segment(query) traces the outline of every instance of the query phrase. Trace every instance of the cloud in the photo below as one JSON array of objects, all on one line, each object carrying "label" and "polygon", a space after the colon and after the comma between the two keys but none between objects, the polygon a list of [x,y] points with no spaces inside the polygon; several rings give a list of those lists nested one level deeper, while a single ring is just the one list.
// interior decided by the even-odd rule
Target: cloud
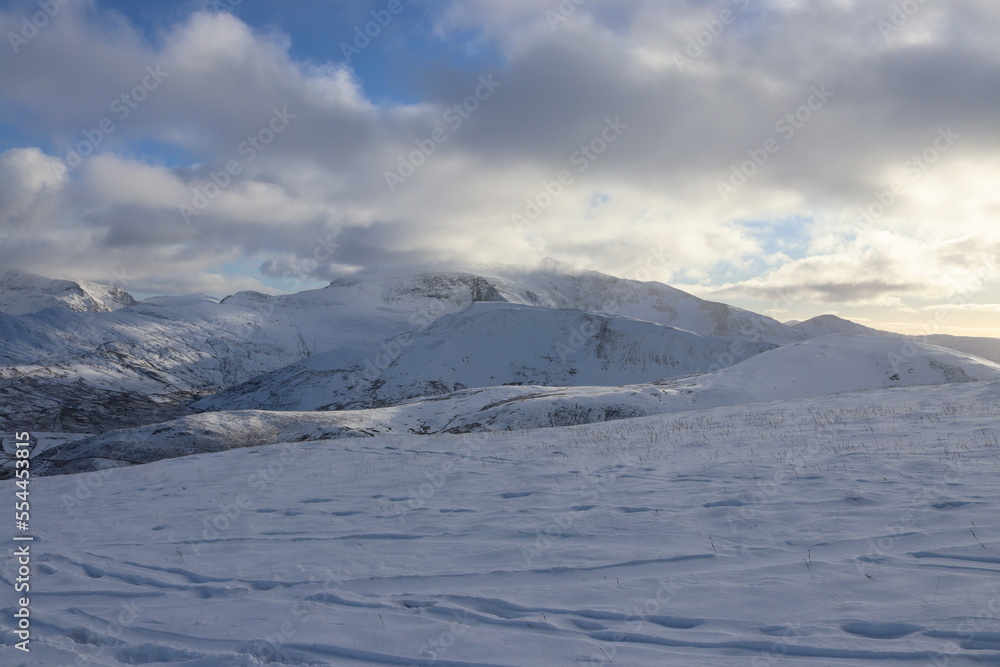
[{"label": "cloud", "polygon": [[45,155],[37,148],[26,148],[22,149],[11,149],[0,154],[0,230],[10,230],[29,226],[43,217],[44,212],[50,208],[53,196],[57,195],[66,180],[66,168],[59,160]]},{"label": "cloud", "polygon": [[181,180],[167,170],[132,160],[127,160],[113,154],[107,153],[98,156],[86,163],[86,172],[84,186],[90,195],[106,205],[133,205],[150,208],[176,208],[178,202],[185,195],[185,188]]},{"label": "cloud", "polygon": [[869,232],[843,247],[839,252],[813,255],[797,260],[789,260],[773,271],[736,283],[713,287],[704,287],[700,290],[721,298],[737,297],[779,302],[811,301],[860,305],[898,305],[900,298],[908,296],[923,299],[938,299],[959,294],[968,295],[977,293],[1000,278],[1000,266],[996,263],[1000,244],[984,245],[977,239],[960,239],[929,243],[886,231]]},{"label": "cloud", "polygon": [[[995,110],[1000,102],[1000,49],[988,28],[1000,25],[996,4],[966,0],[926,6],[889,30],[896,2],[695,1],[563,4],[477,0],[429,6],[435,39],[484,56],[482,71],[464,71],[429,57],[413,83],[417,104],[368,99],[360,76],[347,65],[299,60],[291,56],[294,36],[253,28],[230,13],[196,12],[158,30],[152,39],[99,4],[71,3],[0,69],[5,119],[48,143],[0,154],[0,224],[12,235],[0,248],[0,261],[97,277],[109,260],[133,276],[134,290],[163,289],[183,270],[185,291],[218,291],[235,264],[252,274],[251,283],[287,278],[323,281],[353,270],[387,265],[534,262],[551,255],[588,268],[620,273],[641,262],[651,247],[670,250],[651,278],[688,282],[721,299],[806,299],[825,304],[892,304],[904,299],[940,299],[969,282],[1000,248],[995,222],[1000,203],[992,185],[1000,174],[1000,136],[995,131]],[[765,221],[801,219],[793,244],[776,243]],[[930,163],[913,166],[936,142],[943,127],[960,136]],[[0,33],[18,29],[20,12],[0,11]],[[94,144],[78,166],[66,157],[80,142]],[[390,190],[385,177],[407,165],[414,172]],[[610,142],[601,134],[613,119],[628,127]],[[483,97],[480,77],[492,77],[500,85]],[[279,132],[273,119],[289,116]],[[188,276],[204,276],[201,290]],[[720,197],[720,182],[734,189]],[[818,103],[816,89],[831,91]]]},{"label": "cloud", "polygon": [[937,310],[949,310],[966,311],[986,313],[1000,313],[1000,304],[994,303],[959,303],[955,304],[935,304],[924,307],[924,310],[934,311]]}]

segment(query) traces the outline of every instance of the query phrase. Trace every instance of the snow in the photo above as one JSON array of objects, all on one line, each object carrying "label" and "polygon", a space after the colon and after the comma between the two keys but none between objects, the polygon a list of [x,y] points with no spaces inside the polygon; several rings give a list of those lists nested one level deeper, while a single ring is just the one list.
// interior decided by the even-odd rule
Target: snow
[{"label": "snow", "polygon": [[[88,474],[35,479],[32,493],[35,528],[32,617],[36,634],[24,664],[353,665],[559,665],[570,664],[813,665],[996,664],[1000,659],[1000,636],[995,630],[1000,527],[994,492],[999,458],[1000,383],[993,381],[892,389],[729,407],[538,431],[434,436],[394,435],[237,449]],[[11,643],[10,615],[2,616],[3,640]]]},{"label": "snow", "polygon": [[48,473],[79,472],[259,444],[337,438],[364,438],[386,433],[456,433],[556,427],[685,411],[878,389],[985,381],[1000,382],[1000,365],[943,348],[883,337],[836,334],[779,347],[718,371],[674,380],[622,386],[540,387],[519,386],[467,389],[431,399],[409,401],[383,408],[326,412],[219,411],[82,439],[49,451],[39,468]]},{"label": "snow", "polygon": [[820,336],[837,333],[849,333],[871,335],[899,336],[900,335],[871,328],[831,314],[826,314],[815,317],[805,321],[786,324],[810,337]]},{"label": "snow", "polygon": [[555,386],[632,384],[705,372],[731,364],[774,347],[765,343],[747,343],[737,348],[729,341],[624,317],[515,304],[479,302],[458,313],[443,316],[425,329],[372,346],[321,353],[193,404],[199,410],[267,409],[272,410],[323,410],[393,405],[412,398],[443,394],[466,388],[518,384]]},{"label": "snow", "polygon": [[[569,270],[552,262],[539,271],[385,271],[336,281],[326,288],[279,296],[244,291],[221,300],[199,295],[156,297],[137,304],[111,288],[11,272],[0,278],[0,478],[13,474],[14,429],[38,437],[32,460],[32,652],[16,658],[24,665],[180,664],[198,666],[328,665],[936,665],[999,664],[1000,520],[995,491],[1000,449],[1000,340],[932,335],[918,338],[880,332],[830,315],[787,326],[764,316],[694,297],[667,286]],[[0,615],[0,639],[14,643],[12,607]],[[11,546],[0,578],[14,586]],[[13,503],[14,480],[0,482]]]},{"label": "snow", "polygon": [[982,337],[957,336],[942,334],[929,334],[931,335],[913,338],[927,343],[961,351],[965,353],[995,362],[1000,364],[1000,339],[994,338]]},{"label": "snow", "polygon": [[185,306],[198,305],[208,303],[218,303],[220,300],[205,294],[188,294],[186,295],[156,296],[147,298],[141,301],[141,304],[178,307]]},{"label": "snow", "polygon": [[57,280],[18,270],[9,270],[0,275],[0,312],[15,315],[34,313],[47,308],[59,308],[74,311],[86,311],[109,312],[137,303],[128,293],[115,287],[84,281]]},{"label": "snow", "polygon": [[[871,328],[830,314],[815,317],[803,322],[788,322],[784,323],[808,337],[817,337],[837,333],[850,333],[866,335],[905,338],[912,341],[930,344],[948,348],[995,362],[1000,364],[1000,339],[984,337],[958,336],[928,332],[922,335],[905,336],[901,334]],[[936,325],[927,329],[937,329]]]},{"label": "snow", "polygon": [[[65,308],[49,308],[23,315],[0,314],[0,331],[6,334],[0,345],[0,429],[11,429],[26,421],[37,429],[90,433],[154,423],[188,413],[188,403],[325,351],[364,349],[366,356],[378,356],[383,342],[407,332],[420,332],[443,316],[461,312],[477,301],[499,301],[567,310],[586,310],[679,328],[697,334],[733,340],[746,336],[766,346],[801,338],[801,334],[769,318],[701,299],[658,283],[631,281],[593,272],[574,274],[554,268],[544,271],[483,275],[459,272],[415,273],[399,270],[336,281],[326,288],[278,296],[243,291],[217,302],[197,296],[156,298],[108,312],[78,312]],[[30,296],[32,310],[58,280],[16,277],[0,283],[0,304]]]},{"label": "snow", "polygon": [[397,299],[407,302],[414,295],[447,295],[463,307],[473,300],[480,301],[500,301],[568,310],[582,310],[628,317],[673,327],[708,336],[779,344],[804,338],[802,334],[771,318],[725,304],[707,301],[662,283],[623,279],[593,271],[570,271],[555,261],[546,268],[530,271],[504,267],[478,273],[449,272],[412,274],[406,271],[383,271],[333,283],[328,289],[352,290],[368,299],[392,303]]}]

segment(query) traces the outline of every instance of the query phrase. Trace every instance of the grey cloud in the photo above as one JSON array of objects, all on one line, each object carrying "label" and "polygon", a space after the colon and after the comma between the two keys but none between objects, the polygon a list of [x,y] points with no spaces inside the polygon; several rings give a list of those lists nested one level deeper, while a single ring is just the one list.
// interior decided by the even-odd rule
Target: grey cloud
[{"label": "grey cloud", "polygon": [[810,283],[779,286],[775,285],[743,284],[715,291],[715,296],[723,298],[734,297],[778,302],[785,301],[818,301],[824,303],[862,303],[876,301],[883,297],[905,294],[922,287],[916,284],[896,283],[879,280],[867,280],[865,281]]},{"label": "grey cloud", "polygon": [[[232,16],[203,13],[185,18],[152,44],[90,7],[68,11],[0,71],[3,106],[35,117],[31,127],[54,138],[47,152],[62,158],[61,147],[109,112],[107,103],[142,80],[144,67],[160,64],[169,75],[128,118],[120,121],[101,149],[126,150],[137,139],[155,138],[194,156],[192,163],[163,170],[192,193],[233,159],[241,168],[221,197],[186,226],[176,209],[107,203],[77,175],[51,195],[56,204],[41,224],[47,230],[73,229],[75,242],[36,241],[26,256],[0,246],[0,260],[58,262],[55,252],[90,270],[102,252],[157,281],[180,259],[186,268],[210,272],[222,259],[254,257],[264,277],[287,276],[316,254],[316,238],[329,239],[333,247],[308,273],[319,280],[336,277],[349,267],[456,261],[472,252],[504,262],[509,252],[591,254],[598,269],[637,255],[653,238],[701,234],[700,250],[676,259],[704,272],[753,251],[752,243],[733,243],[713,258],[711,250],[735,220],[769,216],[773,207],[801,207],[795,214],[833,217],[867,202],[893,169],[933,142],[938,126],[952,126],[963,135],[959,148],[967,160],[996,155],[995,109],[1000,101],[1000,52],[989,37],[1000,23],[1000,12],[987,2],[961,1],[922,9],[943,16],[935,42],[906,45],[884,40],[876,22],[892,11],[892,0],[860,3],[814,3],[804,10],[791,3],[756,2],[683,71],[668,59],[703,22],[737,2],[651,2],[585,3],[555,30],[548,29],[544,3],[450,3],[439,8],[444,34],[472,31],[504,55],[482,72],[431,70],[412,84],[428,101],[420,107],[366,101],[351,71],[294,62],[281,39],[253,33]],[[579,145],[595,137],[608,117],[618,117],[630,127],[562,199],[523,235],[499,225],[538,184],[533,174],[556,175]],[[502,84],[395,194],[388,191],[383,174],[442,122],[442,112],[474,91],[478,76],[492,74]],[[828,302],[869,300],[921,291],[919,282],[893,275],[883,280],[852,282],[820,262],[794,286],[804,297]],[[302,210],[282,221],[239,218],[224,202],[241,197],[252,204],[253,185],[269,185]],[[714,186],[770,136],[781,146],[730,202],[720,202]],[[811,86],[825,84],[835,95],[791,138],[780,137],[774,123],[806,101]],[[249,161],[241,143],[266,127],[274,109],[286,108],[296,118]],[[591,188],[618,189],[621,198],[600,211],[571,206]],[[732,295],[772,295],[777,288],[766,281],[731,287]],[[642,49],[668,58],[660,67],[641,60]],[[20,18],[10,11],[0,14],[0,30]],[[920,14],[898,32],[920,29]],[[582,209],[584,220],[560,219]],[[0,181],[0,198],[11,198]]]}]

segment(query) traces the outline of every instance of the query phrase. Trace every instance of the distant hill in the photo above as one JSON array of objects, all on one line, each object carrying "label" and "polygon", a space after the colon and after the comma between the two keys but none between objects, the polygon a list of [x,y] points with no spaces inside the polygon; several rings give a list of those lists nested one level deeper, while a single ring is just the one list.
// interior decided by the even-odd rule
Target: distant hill
[{"label": "distant hill", "polygon": [[19,270],[9,270],[0,275],[0,313],[19,315],[34,313],[47,308],[61,308],[73,311],[110,312],[135,304],[135,300],[130,294],[116,287],[83,281],[52,279]]}]

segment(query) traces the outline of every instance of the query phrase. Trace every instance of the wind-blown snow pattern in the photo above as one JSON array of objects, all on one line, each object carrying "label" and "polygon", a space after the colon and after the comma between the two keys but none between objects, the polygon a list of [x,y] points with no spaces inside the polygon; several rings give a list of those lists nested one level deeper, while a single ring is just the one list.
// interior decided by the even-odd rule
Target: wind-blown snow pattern
[{"label": "wind-blown snow pattern", "polygon": [[[35,531],[32,617],[36,631],[28,664],[343,665],[902,665],[983,665],[1000,663],[1000,637],[995,628],[1000,522],[995,500],[1000,412],[1000,382],[967,382],[730,407],[542,431],[434,436],[392,436],[254,447],[101,472],[37,479],[32,492]],[[4,642],[14,641],[8,613],[0,619]]]}]

